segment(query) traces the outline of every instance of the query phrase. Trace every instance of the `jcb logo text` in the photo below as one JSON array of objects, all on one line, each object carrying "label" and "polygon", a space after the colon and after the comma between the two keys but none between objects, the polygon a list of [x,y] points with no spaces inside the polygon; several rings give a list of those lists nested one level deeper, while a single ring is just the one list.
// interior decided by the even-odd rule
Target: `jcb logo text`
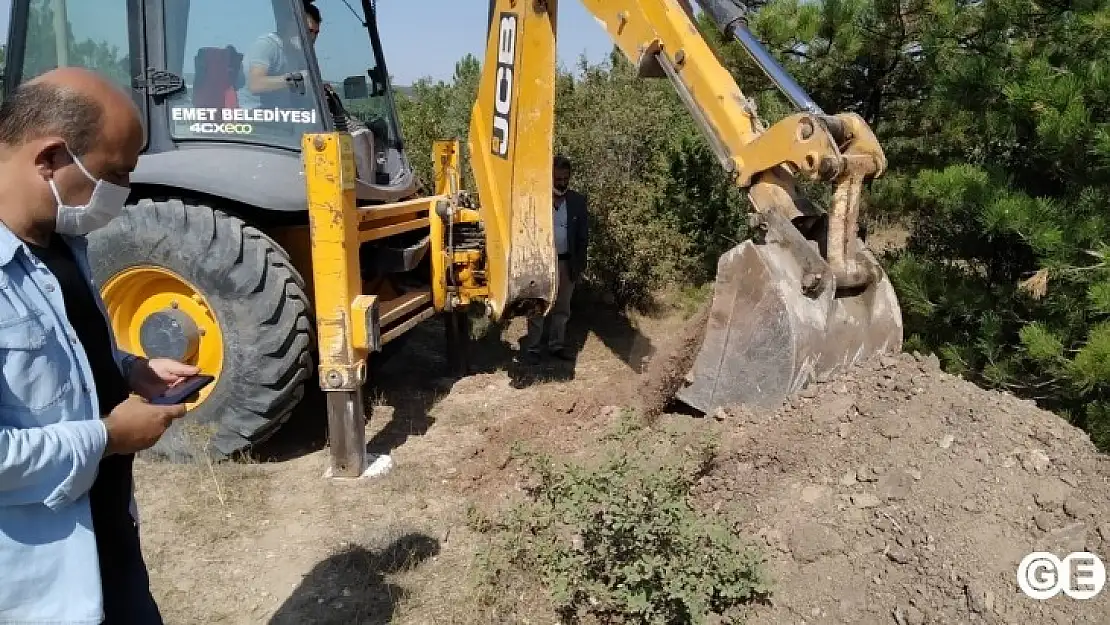
[{"label": "jcb logo text", "polygon": [[511,112],[515,72],[518,17],[513,13],[504,13],[500,15],[496,81],[495,85],[492,150],[495,155],[504,158],[508,157],[510,144]]}]

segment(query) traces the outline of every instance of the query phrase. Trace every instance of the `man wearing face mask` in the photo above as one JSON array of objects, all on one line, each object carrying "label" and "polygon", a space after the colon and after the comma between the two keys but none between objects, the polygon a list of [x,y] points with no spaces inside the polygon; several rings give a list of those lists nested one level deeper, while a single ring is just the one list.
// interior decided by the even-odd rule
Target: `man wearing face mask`
[{"label": "man wearing face mask", "polygon": [[587,200],[585,196],[569,188],[573,165],[567,157],[560,155],[555,157],[553,171],[553,194],[554,236],[559,268],[559,279],[555,304],[547,317],[535,316],[528,319],[528,334],[525,338],[525,360],[535,361],[542,353],[541,339],[544,325],[548,326],[549,333],[548,348],[550,353],[560,359],[570,361],[574,359],[574,354],[566,347],[566,328],[571,312],[571,300],[575,285],[586,268],[588,240],[588,215]]},{"label": "man wearing face mask", "polygon": [[185,410],[183,406],[157,406],[147,401],[196,372],[196,368],[162,359],[148,360],[119,352],[108,325],[104,305],[91,278],[84,235],[108,223],[121,212],[129,194],[129,179],[144,140],[138,112],[128,95],[97,74],[78,68],[61,68],[26,83],[0,105],[0,369],[0,561],[0,623],[115,624],[156,625],[162,622],[151,594],[140,548],[132,491],[132,462],[135,452],[151,447]]}]

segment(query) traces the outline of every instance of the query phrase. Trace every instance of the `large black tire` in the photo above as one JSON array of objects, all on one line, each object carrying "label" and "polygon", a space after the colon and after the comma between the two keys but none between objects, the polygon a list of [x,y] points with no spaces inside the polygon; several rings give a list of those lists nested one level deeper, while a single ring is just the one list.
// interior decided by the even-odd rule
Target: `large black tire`
[{"label": "large black tire", "polygon": [[223,369],[210,394],[183,419],[176,423],[149,453],[175,462],[192,461],[207,456],[219,459],[240,452],[272,436],[289,417],[304,395],[305,385],[313,373],[314,328],[304,282],[283,249],[257,229],[232,216],[202,205],[170,199],[132,205],[108,226],[89,235],[89,254],[95,280],[101,287],[116,274],[131,267],[153,265],[170,270],[191,283],[205,297],[219,325],[223,342]]}]

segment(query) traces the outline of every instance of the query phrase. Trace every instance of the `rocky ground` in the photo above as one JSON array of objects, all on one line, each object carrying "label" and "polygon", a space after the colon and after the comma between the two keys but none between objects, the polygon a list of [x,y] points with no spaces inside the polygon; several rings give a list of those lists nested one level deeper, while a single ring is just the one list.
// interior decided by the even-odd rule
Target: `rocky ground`
[{"label": "rocky ground", "polygon": [[761,413],[729,410],[715,417],[732,433],[730,457],[702,484],[700,496],[707,500],[740,500],[747,514],[740,531],[757,535],[766,546],[776,581],[774,607],[755,609],[752,622],[769,624],[804,623],[1110,623],[1110,589],[1088,602],[1061,596],[1041,602],[1022,595],[1015,579],[1019,561],[1031,551],[1050,551],[1061,557],[1076,551],[1091,551],[1110,563],[1110,461],[1096,453],[1086,436],[1059,418],[1011,396],[988,391],[940,372],[935,358],[885,357],[833,380],[811,387],[780,410]]},{"label": "rocky ground", "polygon": [[[353,484],[323,480],[328,455],[317,447],[247,466],[175,466],[140,463],[138,481],[145,544],[155,589],[170,623],[484,623],[472,602],[476,537],[467,530],[466,511],[469,505],[493,506],[519,491],[520,474],[508,451],[517,440],[558,453],[582,455],[612,421],[613,407],[641,401],[644,362],[681,336],[682,320],[631,318],[594,308],[575,319],[572,333],[581,349],[577,363],[528,369],[511,362],[513,340],[524,331],[519,323],[479,344],[474,376],[446,381],[434,327],[418,335],[407,355],[380,375],[368,435],[372,452],[393,454],[394,469],[385,477]],[[1110,557],[1110,465],[1078,430],[1032,405],[943,374],[933,359],[904,356],[884,358],[808,389],[777,411],[726,410],[694,423],[723,433],[724,456],[699,487],[698,497],[705,506],[737,503],[742,514],[737,530],[764,543],[774,581],[772,605],[753,607],[749,622],[758,624],[893,623],[1110,623],[1110,589],[1088,602],[1061,596],[1042,603],[1022,596],[1016,585],[1017,562],[1030,551],[1053,551],[1059,556],[1084,549]],[[554,622],[531,609],[543,602],[524,595],[516,599],[531,623]],[[662,415],[663,420],[692,420],[688,415]]]}]

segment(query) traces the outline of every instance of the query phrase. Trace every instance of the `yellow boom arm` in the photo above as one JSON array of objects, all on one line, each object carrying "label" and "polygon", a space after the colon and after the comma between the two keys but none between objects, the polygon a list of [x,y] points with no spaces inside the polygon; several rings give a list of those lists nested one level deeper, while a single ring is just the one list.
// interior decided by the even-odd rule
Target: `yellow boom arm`
[{"label": "yellow boom arm", "polygon": [[488,300],[493,318],[534,308],[544,309],[553,301],[557,282],[557,260],[553,238],[552,183],[555,66],[556,0],[540,1],[492,0],[485,61],[470,124],[469,154],[476,181],[486,235]]},{"label": "yellow boom arm", "polygon": [[[743,9],[731,0],[699,0],[702,6],[724,30],[730,30],[801,111],[763,130],[753,107],[726,68],[720,64],[694,24],[688,3],[680,0],[582,0],[643,77],[668,77],[698,122],[724,168],[749,195],[755,209],[781,228],[786,220],[820,214],[806,202],[799,202],[793,175],[836,183],[837,193],[828,227],[827,260],[841,287],[864,286],[878,277],[877,268],[859,261],[849,249],[855,238],[862,181],[882,173],[887,163],[879,144],[865,122],[855,114],[825,115],[746,30]],[[490,291],[494,310],[500,314],[508,305],[530,300],[551,300],[556,281],[550,206],[555,53],[558,0],[536,1],[492,0],[488,43],[478,97],[471,119],[470,151],[487,228]],[[816,268],[807,279],[814,288],[826,278]]]},{"label": "yellow boom arm", "polygon": [[[696,26],[689,0],[581,0],[644,78],[667,78],[695,118],[726,173],[746,191],[753,207],[756,236],[722,256],[707,330],[691,374],[692,384],[678,396],[703,411],[726,402],[774,401],[804,386],[808,379],[902,343],[901,316],[894,293],[882,269],[856,235],[863,181],[882,174],[887,162],[874,134],[858,114],[825,115],[747,29],[745,8],[735,0],[695,0],[721,30],[734,36],[799,111],[766,128],[728,70],[722,66]],[[486,226],[489,299],[494,316],[526,308],[545,309],[554,299],[556,268],[551,203],[555,62],[558,0],[491,0],[487,55],[471,120],[470,153],[478,187],[481,217]],[[795,176],[833,184],[833,204],[828,212],[800,196]]]}]

